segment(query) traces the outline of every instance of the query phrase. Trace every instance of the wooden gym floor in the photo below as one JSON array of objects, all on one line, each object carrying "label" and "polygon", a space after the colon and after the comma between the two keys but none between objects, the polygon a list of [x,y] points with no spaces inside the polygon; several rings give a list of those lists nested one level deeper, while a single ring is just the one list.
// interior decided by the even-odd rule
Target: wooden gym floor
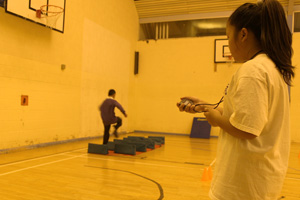
[{"label": "wooden gym floor", "polygon": [[[214,159],[216,155],[217,138],[205,139],[191,138],[187,136],[171,135],[165,135],[166,144],[159,148],[135,156],[121,155],[107,156],[109,155],[87,154],[87,143],[101,143],[103,138],[57,145],[9,153],[0,155],[0,194],[1,200],[97,200],[101,199],[110,200],[154,200],[158,199],[175,200],[208,200],[208,193],[211,181],[201,181],[203,171]],[[300,152],[300,144],[293,143],[291,149],[290,163],[282,192],[283,200],[300,200],[300,160],[298,156]],[[139,136],[159,136],[156,134],[134,133],[119,136],[122,138],[130,135]],[[115,139],[111,136],[110,140]]]}]

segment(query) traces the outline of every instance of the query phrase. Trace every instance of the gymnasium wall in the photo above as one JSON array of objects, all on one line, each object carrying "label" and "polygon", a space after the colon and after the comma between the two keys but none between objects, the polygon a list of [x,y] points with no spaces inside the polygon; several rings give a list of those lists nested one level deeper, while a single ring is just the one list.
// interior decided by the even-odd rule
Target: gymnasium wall
[{"label": "gymnasium wall", "polygon": [[294,33],[293,36],[293,45],[294,55],[292,60],[293,64],[296,68],[295,73],[296,73],[295,78],[293,82],[293,87],[291,87],[291,102],[290,106],[291,110],[291,131],[292,141],[300,142],[300,125],[299,121],[300,107],[300,81],[299,77],[300,69],[299,71],[300,63],[300,33]]},{"label": "gymnasium wall", "polygon": [[[176,102],[180,101],[180,97],[187,96],[195,96],[212,103],[217,103],[222,96],[225,88],[230,81],[233,74],[240,64],[214,64],[214,39],[227,38],[225,37],[209,37],[189,38],[173,39],[153,41],[139,41],[137,47],[140,53],[140,73],[135,77],[136,81],[135,87],[136,93],[135,105],[136,105],[135,111],[136,117],[134,121],[134,126],[135,130],[172,133],[190,134],[192,125],[193,117],[203,117],[203,114],[191,114],[179,112],[176,106]],[[291,90],[291,132],[293,141],[300,141],[300,126],[298,120],[298,115],[300,112],[299,100],[300,102],[300,91],[298,88],[299,82],[297,78],[294,81],[294,86]],[[300,62],[299,58],[300,50],[300,34],[294,33],[294,53],[293,62],[295,66]],[[219,128],[212,128],[211,135],[218,135]]]},{"label": "gymnasium wall", "polygon": [[[226,38],[225,37],[209,37],[187,38],[152,41],[147,42],[143,41],[138,42],[138,49],[140,53],[140,72],[136,77],[135,89],[137,94],[136,99],[136,109],[135,130],[186,134],[190,133],[192,125],[193,117],[203,117],[203,114],[191,114],[179,112],[176,103],[180,101],[180,97],[189,96],[195,96],[208,102],[217,103],[221,98],[227,85],[230,81],[231,75],[239,64],[214,64],[214,40],[217,38]],[[212,128],[212,135],[218,135],[218,128]]]},{"label": "gymnasium wall", "polygon": [[[116,98],[129,114],[120,131],[128,132],[135,130],[154,132],[189,134],[191,129],[193,117],[200,117],[204,115],[182,113],[177,110],[176,103],[184,96],[195,96],[210,102],[218,102],[231,78],[239,64],[214,64],[213,60],[214,44],[214,39],[226,37],[208,37],[173,39],[153,41],[138,41],[138,18],[133,0],[110,0],[109,2],[92,0],[84,1],[73,1],[67,0],[66,13],[65,33],[62,34],[25,20],[5,13],[4,9],[0,7],[0,36],[1,40],[0,57],[0,89],[1,93],[0,104],[0,150],[30,145],[103,135],[103,128],[98,109],[99,104],[107,97],[108,89],[115,88],[117,92]],[[297,77],[291,90],[291,129],[293,141],[300,141],[300,126],[298,122],[300,92],[298,88],[299,82]],[[294,33],[294,55],[293,62],[296,66],[300,61],[299,53],[300,34]],[[133,76],[134,56],[134,51],[140,51],[139,74]],[[21,95],[29,95],[29,106],[21,106]],[[212,135],[218,135],[218,128],[212,128]],[[61,71],[61,64],[66,64],[66,69]],[[117,115],[123,115],[116,110]]]},{"label": "gymnasium wall", "polygon": [[87,135],[103,135],[103,127],[98,107],[107,96],[109,89],[116,89],[116,100],[123,106],[129,117],[126,119],[118,109],[115,109],[116,115],[123,118],[123,124],[118,131],[122,132],[126,132],[130,129],[129,122],[132,112],[130,112],[130,92],[129,88],[133,84],[134,56],[134,52],[136,48],[136,43],[138,39],[138,18],[133,1],[114,0],[108,3],[105,1],[88,1],[86,7],[83,25],[82,73],[81,76],[81,132]]},{"label": "gymnasium wall", "polygon": [[[103,131],[101,120],[97,109],[102,100],[107,97],[107,89],[114,88],[118,91],[117,98],[128,111],[129,87],[133,80],[133,75],[128,74],[133,70],[134,52],[138,35],[138,19],[133,0],[110,0],[109,4],[102,1],[89,0],[85,1],[74,1],[66,0],[65,33],[63,34],[6,13],[4,9],[0,7],[0,36],[1,40],[0,57],[0,89],[1,93],[0,104],[0,149],[7,149],[50,142],[54,142],[85,137],[100,136]],[[29,95],[29,106],[21,106],[21,95]],[[128,121],[124,122],[124,130],[128,129]],[[66,69],[61,71],[61,64],[66,64]]]}]

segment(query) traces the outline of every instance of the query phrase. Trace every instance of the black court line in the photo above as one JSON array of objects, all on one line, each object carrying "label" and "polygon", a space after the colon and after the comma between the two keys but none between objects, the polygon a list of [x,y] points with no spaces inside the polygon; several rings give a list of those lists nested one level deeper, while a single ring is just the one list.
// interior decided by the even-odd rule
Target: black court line
[{"label": "black court line", "polygon": [[187,162],[172,161],[170,160],[155,159],[149,159],[146,157],[142,157],[139,159],[142,159],[152,161],[156,161],[163,162],[172,163],[183,164],[198,165],[206,165],[203,163]]},{"label": "black court line", "polygon": [[287,168],[290,169],[297,171],[300,171],[300,170],[295,168],[289,167]]},{"label": "black court line", "polygon": [[194,149],[198,150],[212,152],[216,152],[216,150],[213,151],[208,149],[198,148],[191,148],[189,149],[196,150]]},{"label": "black court line", "polygon": [[127,173],[135,175],[150,181],[156,184],[159,190],[160,194],[160,197],[159,195],[158,200],[162,200],[164,198],[164,194],[162,186],[157,182],[151,179],[136,173],[124,170],[115,169],[109,168],[104,168],[95,166],[91,166],[85,165],[87,167],[96,168],[110,170],[118,171]]},{"label": "black court line", "polygon": [[[206,166],[206,165],[208,166],[209,164],[200,163],[192,162],[182,162],[169,160],[155,159],[151,159],[150,157],[150,159],[146,156],[139,157],[138,155],[136,156],[128,157],[130,156],[124,156],[121,154],[117,155],[111,155],[108,157],[120,157],[133,160],[138,160],[142,159],[140,160],[154,161],[170,163],[182,164],[195,165],[201,165]],[[106,156],[108,155],[103,155]]]}]

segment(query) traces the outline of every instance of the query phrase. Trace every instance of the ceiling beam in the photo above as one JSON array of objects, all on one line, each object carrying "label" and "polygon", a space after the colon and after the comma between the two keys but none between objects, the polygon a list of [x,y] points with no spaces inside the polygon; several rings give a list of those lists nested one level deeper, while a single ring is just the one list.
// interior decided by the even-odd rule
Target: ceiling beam
[{"label": "ceiling beam", "polygon": [[218,18],[229,17],[232,13],[234,11],[226,11],[224,12],[205,13],[191,14],[178,15],[168,16],[155,17],[147,18],[140,18],[139,21],[140,24],[151,23],[161,22],[180,21],[190,20],[199,19]]}]

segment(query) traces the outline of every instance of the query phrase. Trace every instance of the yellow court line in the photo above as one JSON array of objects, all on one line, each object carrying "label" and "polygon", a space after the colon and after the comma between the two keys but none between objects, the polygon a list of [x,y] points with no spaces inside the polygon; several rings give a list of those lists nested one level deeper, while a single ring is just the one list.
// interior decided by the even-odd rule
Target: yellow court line
[{"label": "yellow court line", "polygon": [[0,174],[0,176],[2,176],[15,173],[17,172],[24,171],[30,169],[39,167],[55,163],[61,162],[67,160],[73,159],[81,156],[74,156],[69,158],[63,159],[62,159],[55,161],[44,163],[45,164],[35,165],[30,167],[26,167],[21,169],[15,170],[8,172]]},{"label": "yellow court line", "polygon": [[40,160],[41,159],[53,157],[63,155],[67,155],[69,153],[77,151],[84,149],[87,149],[85,148],[80,148],[82,149],[78,149],[74,150],[61,153],[51,155],[47,156],[43,156],[36,158],[28,159],[20,161],[10,163],[4,164],[0,164],[0,167],[4,167],[17,164],[24,163],[36,160]]},{"label": "yellow court line", "polygon": [[[82,158],[91,158],[84,154],[76,156],[73,156],[69,158],[62,159],[50,162],[49,162],[42,164],[36,165],[29,167],[22,168],[17,170],[15,170],[0,174],[0,178],[2,176],[11,174],[26,170],[43,166],[51,164],[56,163],[81,157]],[[185,167],[181,167],[169,165],[162,165],[147,163],[134,162],[124,161],[109,159],[96,158],[92,158],[92,159],[101,160],[112,161],[122,163],[128,163],[132,164],[132,163],[136,164],[154,166],[167,167],[178,168],[182,168],[187,169],[187,168],[191,169],[195,169],[196,168]],[[30,161],[28,160],[24,161],[17,162],[20,163]],[[49,156],[41,157],[42,158],[49,157],[53,157],[54,155],[53,156]],[[60,155],[67,154],[65,153],[61,153]],[[30,159],[33,160],[37,160],[38,158],[36,159]],[[12,164],[8,164],[6,166],[10,165]],[[202,170],[204,169],[200,169],[198,170]],[[16,164],[18,163],[13,163]]]}]

